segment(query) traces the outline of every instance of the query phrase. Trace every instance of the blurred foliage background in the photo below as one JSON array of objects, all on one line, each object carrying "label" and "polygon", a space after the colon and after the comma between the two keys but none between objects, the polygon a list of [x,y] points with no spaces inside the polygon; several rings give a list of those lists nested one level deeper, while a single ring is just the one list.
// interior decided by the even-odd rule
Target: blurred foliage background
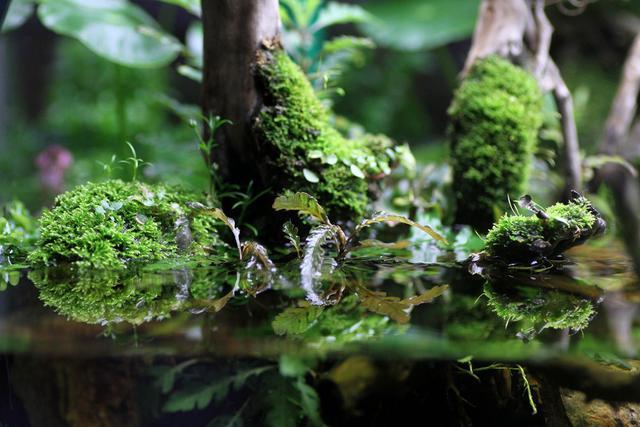
[{"label": "blurred foliage background", "polygon": [[[42,164],[37,157],[55,145],[69,151],[74,161],[64,172],[64,187],[126,174],[117,161],[129,153],[124,141],[132,141],[141,157],[152,164],[143,170],[147,180],[180,183],[197,190],[206,190],[207,172],[198,153],[197,140],[186,119],[198,116],[201,57],[198,0],[88,0],[40,0],[37,5],[28,0],[14,0],[0,42],[0,204],[18,198],[35,210],[52,202],[53,192],[42,183]],[[375,133],[383,133],[411,145],[419,164],[442,164],[446,159],[447,109],[458,82],[458,75],[469,47],[479,4],[479,0],[363,0],[357,1],[281,0],[285,44],[290,53],[309,75],[323,99],[334,108],[336,114]],[[590,2],[584,10],[567,10],[563,2],[549,2],[547,12],[556,30],[551,50],[573,94],[582,149],[586,155],[596,153],[605,120],[618,83],[621,68],[640,18],[640,2],[629,0],[601,0]],[[549,103],[550,124],[543,135],[536,179],[554,183],[552,171],[559,138],[554,123],[555,112]],[[96,9],[106,18],[96,24]],[[120,26],[111,24],[113,15],[122,21]],[[130,48],[118,51],[121,41]]]}]

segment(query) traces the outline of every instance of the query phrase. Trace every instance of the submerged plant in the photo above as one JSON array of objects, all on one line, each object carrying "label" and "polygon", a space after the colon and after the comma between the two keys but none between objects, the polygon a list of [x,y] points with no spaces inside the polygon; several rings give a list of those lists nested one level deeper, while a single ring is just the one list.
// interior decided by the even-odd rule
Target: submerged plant
[{"label": "submerged plant", "polygon": [[191,216],[193,210],[187,203],[198,200],[197,196],[164,186],[112,180],[98,184],[90,183],[58,196],[52,210],[45,211],[40,219],[41,231],[35,250],[28,257],[29,262],[40,265],[55,265],[65,263],[72,263],[82,267],[122,268],[131,260],[159,260],[182,254],[203,254],[224,249],[226,245],[218,238],[218,228],[221,224],[216,218],[202,215]]},{"label": "submerged plant", "polygon": [[271,172],[269,177],[272,190],[279,192],[286,188],[315,194],[334,217],[342,219],[360,218],[364,216],[368,200],[368,182],[386,175],[397,160],[402,149],[384,136],[364,135],[356,139],[346,139],[331,122],[331,114],[318,98],[302,70],[279,48],[264,48],[260,53],[257,63],[257,78],[264,91],[264,105],[257,115],[254,124],[254,130],[262,152],[267,154],[262,168]]},{"label": "submerged plant", "polygon": [[522,193],[528,177],[539,128],[542,123],[542,97],[535,78],[522,69],[498,57],[488,57],[477,62],[456,93],[448,112],[450,117],[451,164],[453,171],[453,188],[456,205],[456,223],[472,225],[479,229],[487,230],[496,218],[508,209],[508,196]]},{"label": "submerged plant", "polygon": [[606,227],[606,223],[586,198],[574,192],[572,200],[567,203],[558,203],[544,210],[538,206],[532,201],[530,196],[525,196],[520,199],[520,206],[532,211],[534,215],[505,215],[494,225],[487,235],[486,242],[486,254],[509,261],[522,262],[552,258],[572,247],[584,243],[587,239],[602,234]]}]

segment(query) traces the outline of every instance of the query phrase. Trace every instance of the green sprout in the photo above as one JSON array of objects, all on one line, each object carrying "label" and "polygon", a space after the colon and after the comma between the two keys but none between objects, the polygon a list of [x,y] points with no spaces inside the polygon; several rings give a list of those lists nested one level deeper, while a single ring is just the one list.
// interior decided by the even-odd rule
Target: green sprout
[{"label": "green sprout", "polygon": [[[120,163],[127,164],[131,164],[132,168],[132,181],[136,181],[137,177],[138,169],[145,165],[151,165],[151,163],[145,162],[142,158],[138,158],[136,151],[132,144],[126,140],[126,143],[129,148],[131,153],[131,157],[120,161]],[[113,157],[112,160],[116,160]]]}]

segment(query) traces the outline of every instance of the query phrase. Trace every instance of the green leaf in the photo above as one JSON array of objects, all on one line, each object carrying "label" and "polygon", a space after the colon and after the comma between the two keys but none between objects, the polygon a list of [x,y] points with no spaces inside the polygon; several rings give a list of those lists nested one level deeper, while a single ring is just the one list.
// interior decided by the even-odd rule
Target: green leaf
[{"label": "green leaf", "polygon": [[304,178],[309,182],[314,183],[318,183],[320,180],[318,176],[312,171],[308,169],[304,168],[303,171]]},{"label": "green leaf", "polygon": [[315,390],[307,384],[302,377],[299,377],[297,381],[293,384],[300,393],[300,404],[303,412],[312,426],[325,426],[325,424],[322,420],[319,409],[319,398]]},{"label": "green leaf", "polygon": [[180,7],[196,16],[200,17],[201,13],[200,0],[159,0],[165,3],[172,4]]},{"label": "green leaf", "polygon": [[31,0],[13,0],[11,2],[1,30],[2,33],[8,32],[18,28],[23,25],[32,14],[35,8],[35,1]]},{"label": "green leaf", "polygon": [[352,237],[360,233],[362,229],[363,229],[377,223],[388,222],[398,222],[418,228],[440,242],[447,243],[446,239],[432,228],[428,226],[422,225],[401,215],[382,212],[377,212],[370,218],[363,220],[356,228]]},{"label": "green leaf", "polygon": [[302,251],[300,239],[299,232],[297,228],[291,221],[287,221],[283,226],[283,231],[287,239],[295,249],[298,257],[300,257]]},{"label": "green leaf", "polygon": [[288,355],[282,355],[279,360],[279,371],[282,376],[289,377],[304,377],[308,373],[314,368],[317,362],[313,359],[307,359],[299,357]]},{"label": "green leaf", "polygon": [[455,41],[464,39],[472,35],[475,24],[480,0],[406,0],[398,1],[388,0],[386,1],[372,2],[366,6],[366,10],[378,19],[368,21],[360,26],[365,34],[375,40],[378,44],[402,50],[415,50],[433,49]]},{"label": "green leaf", "polygon": [[360,6],[344,4],[344,3],[331,2],[319,12],[318,18],[313,24],[310,29],[311,34],[328,27],[340,24],[365,23],[374,20],[374,17],[368,12]]},{"label": "green leaf", "polygon": [[277,335],[301,335],[312,327],[323,311],[323,307],[319,306],[306,306],[304,307],[291,307],[278,314],[272,322],[272,328]]},{"label": "green leaf", "polygon": [[202,386],[192,385],[186,389],[171,394],[163,407],[163,411],[170,412],[191,411],[197,409],[204,409],[212,402],[219,402],[223,400],[233,388],[237,390],[244,386],[247,380],[253,376],[257,376],[270,369],[274,366],[263,366],[242,371],[237,374],[226,377],[210,385]]},{"label": "green leaf", "polygon": [[296,211],[302,214],[310,216],[325,224],[330,224],[326,213],[324,209],[313,196],[303,192],[293,193],[289,191],[276,198],[273,204],[273,209],[278,210]]},{"label": "green leaf", "polygon": [[172,62],[182,50],[182,46],[174,37],[163,31],[153,19],[140,8],[124,0],[40,0],[41,4],[37,11],[42,24],[56,33],[76,38],[95,53],[112,62],[130,67],[153,68],[165,66]]},{"label": "green leaf", "polygon": [[350,166],[350,170],[353,175],[361,179],[365,179],[365,175],[361,169],[357,166],[355,164],[351,164]]}]

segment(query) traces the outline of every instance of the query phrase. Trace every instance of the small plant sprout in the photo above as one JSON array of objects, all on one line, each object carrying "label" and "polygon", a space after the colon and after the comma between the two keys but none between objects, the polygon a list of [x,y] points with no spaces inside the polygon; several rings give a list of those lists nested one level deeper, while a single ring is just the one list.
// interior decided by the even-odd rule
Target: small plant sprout
[{"label": "small plant sprout", "polygon": [[119,162],[125,164],[130,164],[132,168],[132,182],[137,180],[138,169],[143,166],[147,165],[151,165],[151,163],[145,162],[142,158],[138,158],[137,154],[135,149],[131,143],[127,141],[126,143],[131,153],[131,157]]},{"label": "small plant sprout", "polygon": [[207,131],[204,136],[199,128],[199,124],[195,119],[191,119],[189,123],[194,130],[198,139],[198,147],[202,154],[209,173],[210,185],[210,193],[213,195],[217,187],[216,176],[215,172],[216,166],[212,158],[212,152],[216,145],[216,133],[222,126],[234,124],[230,120],[224,119],[219,116],[214,116],[212,115],[207,118],[202,115],[202,119],[205,124]]},{"label": "small plant sprout", "polygon": [[102,168],[106,175],[108,180],[111,179],[114,170],[119,169],[115,166],[117,162],[117,158],[115,154],[113,154],[110,159],[108,163],[104,163],[97,160],[97,164]]}]

